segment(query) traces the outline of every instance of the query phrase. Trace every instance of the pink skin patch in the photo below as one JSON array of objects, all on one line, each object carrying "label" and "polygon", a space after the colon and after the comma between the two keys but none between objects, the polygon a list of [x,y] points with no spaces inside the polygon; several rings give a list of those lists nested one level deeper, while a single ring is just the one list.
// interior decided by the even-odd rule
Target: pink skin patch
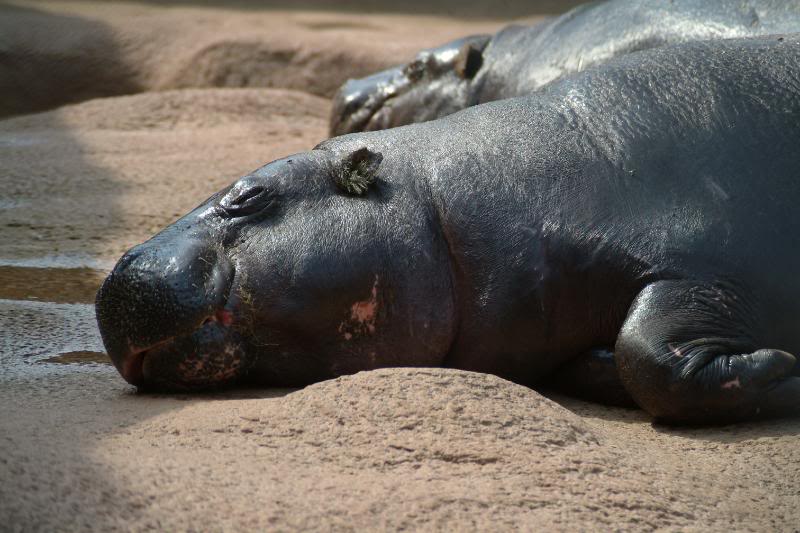
[{"label": "pink skin patch", "polygon": [[378,296],[379,276],[375,275],[374,281],[370,295],[367,299],[353,303],[350,309],[350,315],[349,319],[341,323],[338,329],[342,333],[345,340],[351,340],[353,337],[353,333],[367,333],[372,334],[375,332],[376,320],[379,305],[378,302]]},{"label": "pink skin patch", "polygon": [[225,309],[222,309],[217,312],[215,316],[217,321],[226,327],[230,326],[233,322],[234,316],[232,312]]},{"label": "pink skin patch", "polygon": [[682,352],[681,352],[680,348],[672,344],[668,344],[668,346],[674,355],[680,358],[684,357]]},{"label": "pink skin patch", "polygon": [[741,383],[739,378],[738,376],[733,380],[729,381],[722,384],[720,388],[728,390],[731,389],[737,389],[741,388]]},{"label": "pink skin patch", "polygon": [[373,333],[375,328],[374,325],[378,307],[377,298],[377,291],[379,278],[376,274],[370,297],[367,300],[356,302],[351,306],[351,320],[366,326],[369,332]]}]

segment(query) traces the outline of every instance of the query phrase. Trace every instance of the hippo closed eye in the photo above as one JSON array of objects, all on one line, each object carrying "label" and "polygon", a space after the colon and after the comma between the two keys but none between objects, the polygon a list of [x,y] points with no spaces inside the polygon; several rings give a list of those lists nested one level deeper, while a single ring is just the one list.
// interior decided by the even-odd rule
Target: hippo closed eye
[{"label": "hippo closed eye", "polygon": [[298,386],[348,373],[385,366],[438,365],[496,374],[529,385],[559,381],[602,401],[634,401],[659,419],[671,422],[715,422],[800,413],[800,379],[795,354],[800,353],[800,216],[800,39],[799,35],[691,43],[632,54],[559,82],[534,95],[477,106],[434,122],[331,139],[311,151],[270,163],[232,185],[122,258],[97,294],[98,322],[108,352],[125,379],[137,385],[181,389],[240,382]]}]

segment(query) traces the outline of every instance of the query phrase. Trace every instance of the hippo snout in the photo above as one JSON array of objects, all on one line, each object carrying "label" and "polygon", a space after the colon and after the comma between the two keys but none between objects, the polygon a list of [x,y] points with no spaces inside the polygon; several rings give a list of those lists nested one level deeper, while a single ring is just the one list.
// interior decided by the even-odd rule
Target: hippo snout
[{"label": "hippo snout", "polygon": [[[96,299],[98,325],[109,355],[122,376],[131,384],[142,385],[147,381],[147,368],[153,366],[154,361],[147,361],[145,356],[180,347],[180,340],[197,334],[202,329],[201,340],[219,344],[225,335],[223,329],[230,325],[232,318],[231,310],[224,308],[228,302],[234,274],[233,264],[217,250],[199,239],[193,238],[180,243],[151,241],[135,247],[123,256],[101,286]],[[224,342],[218,348],[224,350]]]},{"label": "hippo snout", "polygon": [[[386,70],[362,79],[351,79],[343,86],[334,98],[330,124],[330,136],[336,136],[359,131],[382,129],[391,124],[372,124],[380,116],[386,102],[406,90],[411,82],[404,69],[398,67]],[[381,117],[385,123],[389,117]]]}]

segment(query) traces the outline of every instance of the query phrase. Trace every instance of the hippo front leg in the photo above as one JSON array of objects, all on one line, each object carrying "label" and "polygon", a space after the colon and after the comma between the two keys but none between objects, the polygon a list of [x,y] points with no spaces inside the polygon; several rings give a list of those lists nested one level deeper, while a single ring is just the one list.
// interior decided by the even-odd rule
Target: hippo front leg
[{"label": "hippo front leg", "polygon": [[635,300],[616,343],[615,356],[622,381],[637,403],[660,421],[675,423],[712,423],[729,422],[761,416],[784,416],[800,414],[800,378],[791,376],[796,366],[796,357],[784,351],[763,348],[758,341],[764,329],[754,321],[758,315],[752,298],[740,289],[722,284],[681,281],[658,281],[645,288]]}]

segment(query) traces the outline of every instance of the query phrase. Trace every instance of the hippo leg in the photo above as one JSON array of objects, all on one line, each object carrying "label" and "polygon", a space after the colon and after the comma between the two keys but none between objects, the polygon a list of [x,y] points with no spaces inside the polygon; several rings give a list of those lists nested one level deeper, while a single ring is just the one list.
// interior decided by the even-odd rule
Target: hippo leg
[{"label": "hippo leg", "polygon": [[634,401],[622,383],[615,361],[613,352],[607,349],[593,349],[577,356],[557,369],[554,375],[547,379],[552,389],[580,398],[608,405],[631,407],[636,405]]},{"label": "hippo leg", "polygon": [[710,423],[731,422],[759,416],[784,416],[800,414],[800,378],[791,376],[796,363],[795,356],[783,351],[762,348],[757,340],[762,332],[754,318],[760,315],[754,309],[753,299],[739,289],[718,284],[675,280],[656,282],[646,287],[634,301],[616,343],[615,355],[622,381],[637,403],[659,420],[675,423]]}]

